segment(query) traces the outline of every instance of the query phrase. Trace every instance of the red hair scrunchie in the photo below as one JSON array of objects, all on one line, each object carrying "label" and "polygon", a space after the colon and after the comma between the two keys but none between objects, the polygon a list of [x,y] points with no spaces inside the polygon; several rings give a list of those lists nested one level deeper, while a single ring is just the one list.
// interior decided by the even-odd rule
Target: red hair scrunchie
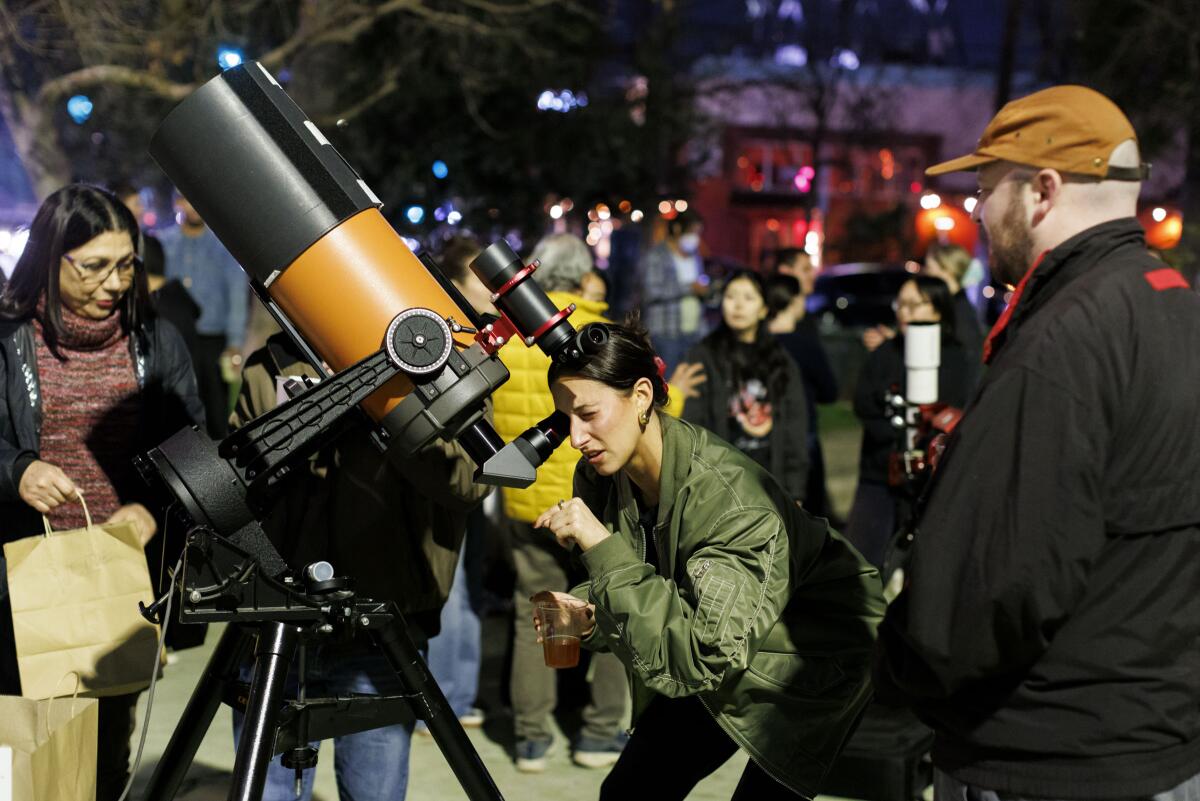
[{"label": "red hair scrunchie", "polygon": [[669,385],[665,377],[666,369],[666,363],[660,356],[655,355],[653,359],[661,385],[663,389],[664,395],[669,395]]}]

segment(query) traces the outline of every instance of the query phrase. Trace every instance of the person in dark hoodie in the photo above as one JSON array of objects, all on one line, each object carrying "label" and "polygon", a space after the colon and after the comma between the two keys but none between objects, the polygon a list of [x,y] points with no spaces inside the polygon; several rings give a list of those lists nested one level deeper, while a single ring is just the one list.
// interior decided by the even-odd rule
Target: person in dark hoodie
[{"label": "person in dark hoodie", "polygon": [[708,429],[746,454],[774,475],[798,502],[805,498],[808,465],[807,426],[808,416],[804,385],[799,369],[767,327],[768,309],[764,284],[758,273],[738,272],[727,282],[722,295],[722,322],[689,353],[686,362],[701,364],[708,381],[698,387],[698,396],[687,398],[682,419]]},{"label": "person in dark hoodie", "polygon": [[[459,444],[438,439],[408,458],[394,445],[381,454],[364,425],[349,430],[294,470],[263,518],[263,528],[286,561],[296,570],[317,560],[327,560],[352,579],[359,597],[394,602],[407,619],[409,634],[420,650],[439,632],[442,607],[450,593],[465,532],[467,515],[491,489],[472,480],[476,466]],[[407,790],[410,744],[415,720],[408,716],[404,720],[334,738],[334,769],[342,798],[403,801]],[[320,643],[310,648],[306,660],[306,691],[314,695],[343,696],[354,694],[397,695],[407,690],[384,656],[368,639]],[[247,360],[240,392],[230,419],[231,428],[238,429],[286,400],[289,382],[323,378],[285,334],[276,334]],[[269,764],[262,801],[311,800],[317,768],[304,768],[297,794],[294,773],[276,757]],[[285,693],[290,698],[297,690],[299,656],[293,662]],[[233,714],[235,739],[241,735],[244,718],[240,710]],[[252,666],[247,662],[241,676],[249,681]]]},{"label": "person in dark hoodie", "polygon": [[767,303],[770,313],[768,328],[798,366],[804,385],[807,419],[808,462],[809,466],[804,505],[808,512],[833,520],[833,508],[827,491],[824,458],[818,431],[819,421],[817,405],[834,403],[838,398],[837,380],[825,350],[814,318],[806,313],[806,301],[812,291],[813,277],[804,280],[782,272],[766,280]]},{"label": "person in dark hoodie", "polygon": [[980,198],[974,214],[987,233],[992,274],[1016,286],[1013,297],[983,346],[988,370],[965,416],[954,430],[926,494],[913,541],[906,587],[893,603],[880,630],[874,673],[878,698],[910,705],[934,730],[935,793],[939,799],[1191,799],[1200,795],[1200,517],[1200,429],[1195,412],[1200,390],[1200,299],[1184,278],[1149,255],[1135,212],[1144,169],[1132,125],[1111,100],[1082,86],[1056,86],[1008,103],[988,124],[974,153],[929,169],[930,174],[977,169]]}]

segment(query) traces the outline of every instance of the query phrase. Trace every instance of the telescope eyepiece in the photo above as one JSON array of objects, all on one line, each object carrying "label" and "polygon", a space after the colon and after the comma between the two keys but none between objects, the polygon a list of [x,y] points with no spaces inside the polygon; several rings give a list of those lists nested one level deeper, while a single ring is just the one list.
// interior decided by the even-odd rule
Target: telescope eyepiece
[{"label": "telescope eyepiece", "polygon": [[584,326],[576,336],[576,345],[584,357],[591,357],[600,351],[609,342],[609,334],[607,326],[602,323],[591,323]]}]

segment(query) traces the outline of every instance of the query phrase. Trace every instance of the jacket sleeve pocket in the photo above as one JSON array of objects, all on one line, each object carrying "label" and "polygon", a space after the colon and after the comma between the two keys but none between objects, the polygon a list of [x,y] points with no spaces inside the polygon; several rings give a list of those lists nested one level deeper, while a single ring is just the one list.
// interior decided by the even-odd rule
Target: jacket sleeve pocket
[{"label": "jacket sleeve pocket", "polygon": [[731,611],[744,585],[744,577],[726,565],[705,558],[693,571],[700,574],[697,584],[697,625],[701,632],[701,639],[707,642],[716,643],[722,642],[726,637]]}]

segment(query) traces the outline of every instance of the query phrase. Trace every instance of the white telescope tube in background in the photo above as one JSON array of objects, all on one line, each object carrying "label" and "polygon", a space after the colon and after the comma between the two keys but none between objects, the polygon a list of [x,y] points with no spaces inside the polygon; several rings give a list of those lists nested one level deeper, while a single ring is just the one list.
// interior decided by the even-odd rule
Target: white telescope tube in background
[{"label": "white telescope tube in background", "polygon": [[906,426],[906,447],[909,452],[915,451],[919,418],[918,405],[935,403],[938,399],[938,377],[940,365],[941,336],[939,323],[908,323],[905,334],[905,357],[906,379],[905,399],[907,403],[905,416]]},{"label": "white telescope tube in background", "polygon": [[938,376],[940,364],[940,350],[941,336],[939,323],[908,323],[905,335],[906,400],[911,404],[930,404],[938,401]]}]

